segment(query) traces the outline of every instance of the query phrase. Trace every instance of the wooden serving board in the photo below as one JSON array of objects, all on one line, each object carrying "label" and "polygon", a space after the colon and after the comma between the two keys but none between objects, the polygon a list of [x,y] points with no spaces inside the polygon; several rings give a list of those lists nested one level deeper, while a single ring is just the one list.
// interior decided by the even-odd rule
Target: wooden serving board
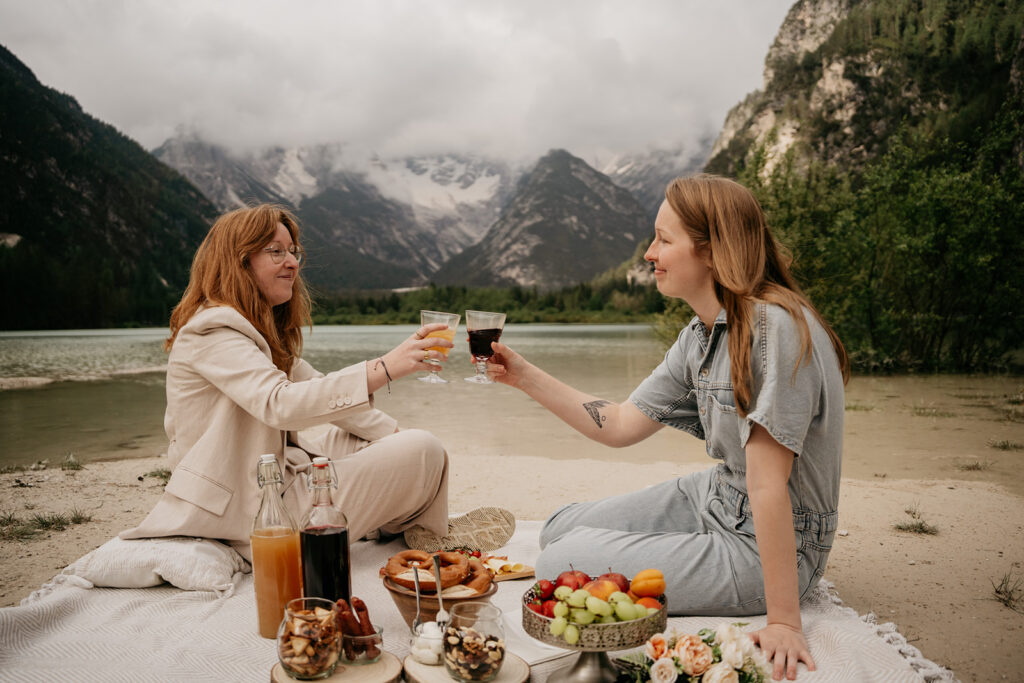
[{"label": "wooden serving board", "polygon": [[[388,652],[384,652],[379,660],[371,664],[361,665],[353,665],[340,663],[333,674],[328,678],[320,680],[330,683],[390,683],[399,679],[402,673],[402,664],[396,656]],[[294,683],[295,679],[291,678],[284,670],[279,661],[271,670],[271,683]],[[440,670],[445,671],[443,665]]]},{"label": "wooden serving board", "polygon": [[[448,673],[444,665],[426,665],[413,659],[410,654],[404,661],[405,679],[410,683],[453,683],[453,679]],[[525,683],[530,677],[530,668],[526,661],[516,655],[506,652],[504,663],[499,671],[497,677],[490,683]]]},{"label": "wooden serving board", "polygon": [[535,576],[535,568],[527,566],[522,570],[517,572],[506,573],[493,576],[494,581],[498,582],[502,581],[533,577]]}]

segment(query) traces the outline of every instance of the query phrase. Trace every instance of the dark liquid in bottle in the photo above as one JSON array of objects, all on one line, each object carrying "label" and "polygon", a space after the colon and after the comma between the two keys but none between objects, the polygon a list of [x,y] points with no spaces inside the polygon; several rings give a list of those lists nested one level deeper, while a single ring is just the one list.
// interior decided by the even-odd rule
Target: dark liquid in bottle
[{"label": "dark liquid in bottle", "polygon": [[502,329],[485,329],[483,330],[469,330],[469,341],[471,353],[474,357],[484,357],[489,358],[494,354],[490,344],[499,340],[502,333]]},{"label": "dark liquid in bottle", "polygon": [[348,529],[344,527],[330,526],[305,528],[300,534],[304,592],[304,597],[320,597],[335,601],[339,599],[349,600],[351,592]]}]

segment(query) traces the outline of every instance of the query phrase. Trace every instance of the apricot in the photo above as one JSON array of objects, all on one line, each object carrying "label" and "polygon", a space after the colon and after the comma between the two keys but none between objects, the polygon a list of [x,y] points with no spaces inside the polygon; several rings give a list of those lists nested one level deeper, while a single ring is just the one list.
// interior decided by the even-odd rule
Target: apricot
[{"label": "apricot", "polygon": [[635,603],[645,607],[650,608],[661,609],[662,605],[656,598],[652,597],[642,597]]},{"label": "apricot", "polygon": [[656,569],[646,569],[636,574],[633,578],[630,585],[630,592],[640,597],[657,597],[665,592],[666,584],[663,573]]},{"label": "apricot", "polygon": [[593,596],[605,601],[607,601],[609,597],[612,593],[618,592],[620,588],[617,583],[608,579],[595,579],[584,584],[582,588],[587,591]]}]

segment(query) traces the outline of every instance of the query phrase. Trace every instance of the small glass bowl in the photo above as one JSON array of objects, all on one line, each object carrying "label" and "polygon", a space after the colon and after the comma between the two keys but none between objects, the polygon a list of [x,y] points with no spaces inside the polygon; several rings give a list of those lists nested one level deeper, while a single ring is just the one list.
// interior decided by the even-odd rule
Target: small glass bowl
[{"label": "small glass bowl", "polygon": [[371,664],[379,660],[383,652],[382,627],[374,625],[374,634],[370,635],[353,636],[342,633],[341,660],[352,665],[360,665]]},{"label": "small glass bowl", "polygon": [[419,625],[416,629],[413,629],[410,644],[410,654],[415,661],[425,665],[438,666],[442,664],[444,659],[443,638],[443,633],[436,622],[428,622]]}]

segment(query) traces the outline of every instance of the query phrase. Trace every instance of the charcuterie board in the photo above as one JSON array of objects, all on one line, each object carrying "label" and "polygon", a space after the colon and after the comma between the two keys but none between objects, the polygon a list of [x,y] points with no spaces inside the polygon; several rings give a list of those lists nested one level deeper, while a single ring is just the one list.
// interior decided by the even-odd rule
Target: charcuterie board
[{"label": "charcuterie board", "polygon": [[526,566],[522,570],[515,572],[508,572],[496,574],[493,576],[493,580],[497,582],[533,577],[535,576],[535,568]]}]

